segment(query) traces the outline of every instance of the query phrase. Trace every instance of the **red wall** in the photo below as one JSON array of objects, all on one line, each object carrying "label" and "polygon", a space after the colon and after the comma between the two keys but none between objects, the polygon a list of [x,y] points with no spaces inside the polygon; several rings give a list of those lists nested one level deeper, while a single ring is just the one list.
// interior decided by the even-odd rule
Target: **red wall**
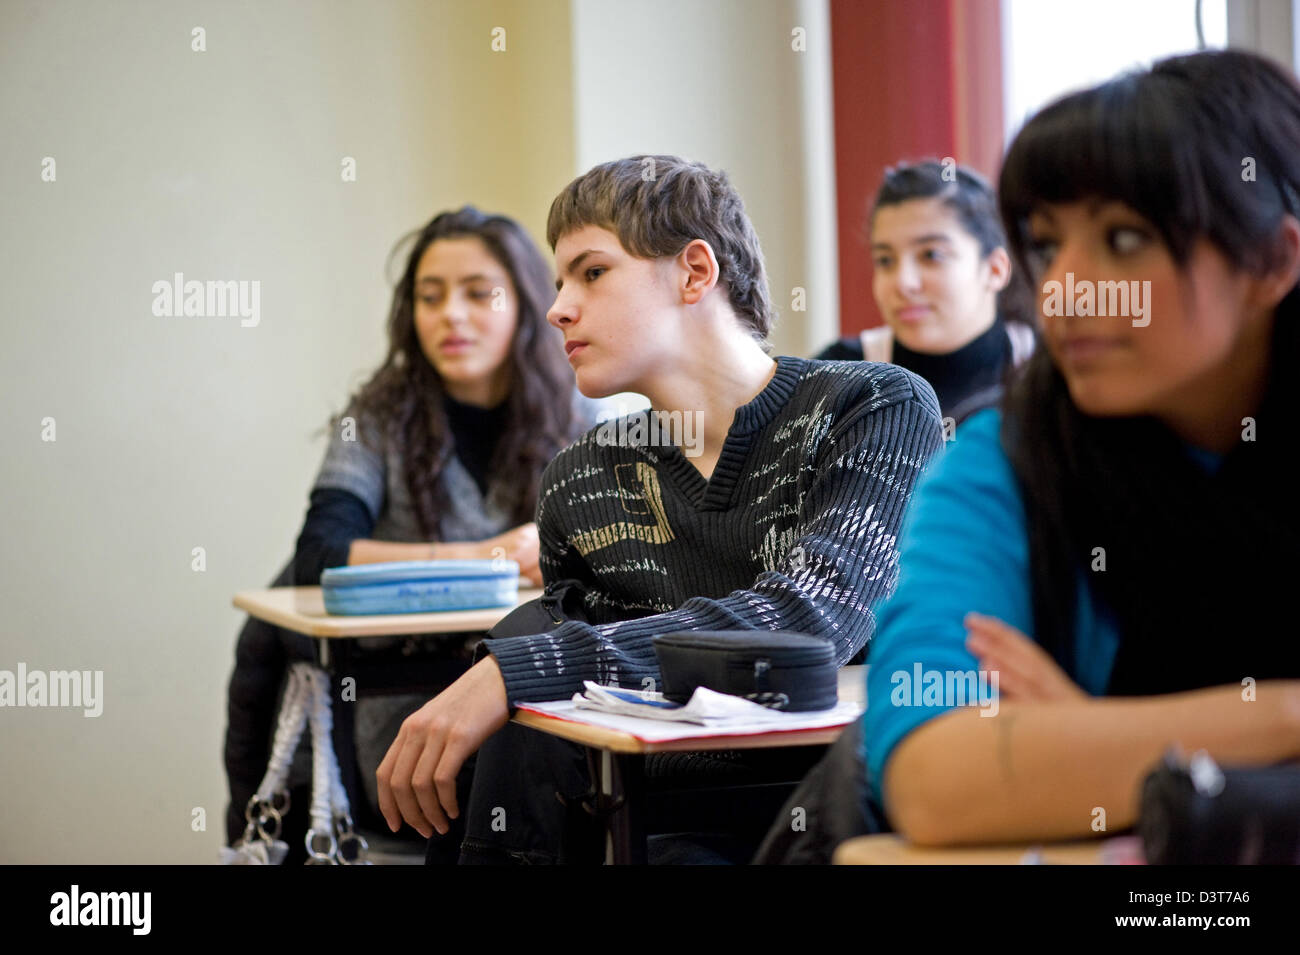
[{"label": "red wall", "polygon": [[882,322],[871,295],[871,266],[866,236],[867,210],[886,168],[902,160],[951,157],[993,178],[1000,158],[1003,132],[1000,0],[831,0],[832,59],[842,335],[851,335]]}]

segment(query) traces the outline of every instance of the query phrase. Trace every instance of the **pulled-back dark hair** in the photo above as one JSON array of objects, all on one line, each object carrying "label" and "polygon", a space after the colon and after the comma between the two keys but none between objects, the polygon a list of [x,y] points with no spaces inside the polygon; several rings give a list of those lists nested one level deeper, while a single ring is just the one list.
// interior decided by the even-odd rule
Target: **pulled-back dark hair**
[{"label": "pulled-back dark hair", "polygon": [[510,382],[505,430],[498,442],[490,467],[494,492],[510,496],[500,503],[516,524],[530,522],[534,516],[542,470],[556,453],[575,438],[580,425],[573,412],[574,377],[545,318],[554,297],[554,277],[542,254],[519,223],[505,216],[486,214],[471,206],[438,214],[422,228],[404,237],[394,248],[389,264],[410,243],[402,274],[396,283],[387,324],[389,347],[382,365],[353,398],[355,410],[378,424],[384,440],[402,448],[406,480],[422,533],[433,538],[445,506],[439,474],[453,452],[441,378],[421,348],[414,320],[416,271],[426,248],[439,239],[477,237],[509,275],[516,292],[518,319],[510,351]]},{"label": "pulled-back dark hair", "polygon": [[[1271,634],[1270,615],[1281,612],[1292,584],[1287,582],[1299,539],[1293,469],[1284,462],[1297,410],[1295,379],[1300,296],[1294,287],[1275,310],[1266,396],[1256,416],[1258,441],[1243,441],[1226,455],[1216,476],[1194,465],[1174,432],[1151,416],[1092,418],[1075,407],[1062,374],[1041,348],[1005,399],[1003,441],[1024,494],[1029,530],[1036,637],[1069,673],[1076,673],[1075,620],[1080,573],[1116,620],[1121,640],[1109,687],[1112,693],[1170,691],[1265,675],[1281,654],[1297,663],[1293,637]],[[1121,201],[1153,224],[1179,267],[1186,267],[1196,240],[1207,239],[1237,267],[1257,272],[1275,261],[1283,215],[1300,213],[1300,84],[1282,69],[1261,57],[1237,51],[1216,51],[1176,57],[1058,100],[1030,119],[1005,156],[998,191],[1015,261],[1036,285],[1042,278],[1029,272],[1027,219],[1044,204],[1094,199]],[[1089,572],[1095,547],[1105,548],[1106,570]],[[1174,313],[1156,321],[1186,320]]]},{"label": "pulled-back dark hair", "polygon": [[[968,167],[934,159],[901,163],[887,169],[872,205],[869,220],[873,226],[879,209],[913,200],[936,198],[955,213],[964,230],[979,243],[981,256],[985,258],[996,249],[1008,247],[994,190],[984,178]],[[998,314],[1004,319],[1033,325],[1032,293],[1021,269],[1013,268],[1009,283],[999,292],[997,304]]]}]

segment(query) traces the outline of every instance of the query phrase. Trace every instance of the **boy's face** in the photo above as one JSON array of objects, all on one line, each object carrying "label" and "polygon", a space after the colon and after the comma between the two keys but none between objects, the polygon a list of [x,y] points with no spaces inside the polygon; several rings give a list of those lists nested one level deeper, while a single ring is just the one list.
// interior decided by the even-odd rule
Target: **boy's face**
[{"label": "boy's face", "polygon": [[677,270],[674,259],[643,259],[627,253],[614,233],[597,226],[587,226],[560,237],[555,247],[558,295],[547,316],[549,322],[564,334],[566,354],[574,370],[580,392],[593,399],[627,391],[646,393],[648,379],[673,367],[674,357],[682,355],[678,311],[673,307],[681,303],[674,281]]}]

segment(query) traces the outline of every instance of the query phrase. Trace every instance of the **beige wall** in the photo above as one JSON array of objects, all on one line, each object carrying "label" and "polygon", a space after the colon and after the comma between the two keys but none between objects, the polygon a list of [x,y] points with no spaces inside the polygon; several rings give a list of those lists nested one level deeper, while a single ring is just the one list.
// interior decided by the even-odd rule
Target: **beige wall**
[{"label": "beige wall", "polygon": [[[234,590],[265,584],[291,552],[324,443],[313,434],[381,354],[388,293],[383,263],[396,238],[441,208],[466,201],[516,214],[540,237],[550,193],[572,172],[568,2],[440,3],[16,3],[0,4],[0,202],[0,371],[6,410],[0,418],[6,527],[0,551],[0,669],[103,669],[105,706],[97,720],[69,710],[0,709],[0,765],[4,780],[1,862],[210,862],[222,838],[224,695],[241,618],[229,605]],[[152,283],[180,271],[190,278],[260,280],[261,323],[243,328],[238,318],[156,318],[152,313]],[[506,26],[506,53],[492,53],[490,30]],[[357,182],[340,181],[343,156],[357,159]],[[207,832],[191,832],[192,808],[206,808]],[[206,548],[207,572],[191,571],[191,549]],[[206,53],[190,50],[194,26],[206,28]],[[56,158],[56,182],[40,181],[44,156]],[[41,442],[41,420],[55,417],[56,441]]]},{"label": "beige wall", "polygon": [[[0,425],[6,522],[0,552],[0,669],[104,670],[104,714],[89,720],[76,710],[0,708],[0,862],[212,862],[222,838],[225,784],[221,761],[226,686],[241,618],[229,605],[234,590],[265,584],[291,552],[324,443],[315,432],[380,358],[389,292],[383,264],[396,239],[440,209],[467,201],[519,216],[540,241],[551,196],[589,164],[636,150],[684,153],[730,170],[761,232],[783,321],[777,350],[806,353],[831,335],[835,319],[828,111],[825,1],[597,4],[584,0],[335,3],[7,2],[0,6],[0,264],[0,374],[6,402]],[[152,284],[180,272],[191,279],[260,281],[260,319],[154,317]],[[808,288],[810,313],[791,315],[789,289]],[[790,51],[790,29],[808,27],[809,53]],[[342,157],[357,159],[357,182],[341,182]],[[506,52],[491,51],[492,27],[506,27]],[[206,53],[191,50],[191,28],[206,29]],[[206,571],[191,570],[192,548],[206,549]],[[41,181],[44,156],[56,160],[56,181]],[[206,832],[191,831],[194,808],[206,810]],[[54,417],[56,441],[41,441],[43,418]]]},{"label": "beige wall", "polygon": [[[764,251],[774,303],[781,314],[773,338],[776,353],[810,355],[837,335],[838,317],[830,79],[829,16],[825,0],[625,0],[574,0],[573,32],[575,118],[578,168],[636,153],[675,154],[727,170],[755,224]],[[794,287],[804,288],[806,312],[792,312]],[[807,50],[792,50],[793,29],[802,28]]]}]

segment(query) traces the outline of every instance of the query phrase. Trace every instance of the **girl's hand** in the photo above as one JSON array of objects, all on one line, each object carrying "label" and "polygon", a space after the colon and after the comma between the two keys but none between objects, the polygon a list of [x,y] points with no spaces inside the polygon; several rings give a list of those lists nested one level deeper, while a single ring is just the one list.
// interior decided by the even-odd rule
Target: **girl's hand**
[{"label": "girl's hand", "polygon": [[535,586],[542,587],[542,577],[539,567],[539,541],[537,528],[533,522],[515,528],[479,544],[480,558],[512,560],[519,564],[521,575],[525,577]]},{"label": "girl's hand", "polygon": [[1075,684],[1044,649],[1029,637],[996,618],[970,613],[963,619],[968,632],[966,647],[979,659],[980,670],[998,672],[998,693],[1012,699],[1032,701],[1059,701],[1088,699],[1088,694]]}]

